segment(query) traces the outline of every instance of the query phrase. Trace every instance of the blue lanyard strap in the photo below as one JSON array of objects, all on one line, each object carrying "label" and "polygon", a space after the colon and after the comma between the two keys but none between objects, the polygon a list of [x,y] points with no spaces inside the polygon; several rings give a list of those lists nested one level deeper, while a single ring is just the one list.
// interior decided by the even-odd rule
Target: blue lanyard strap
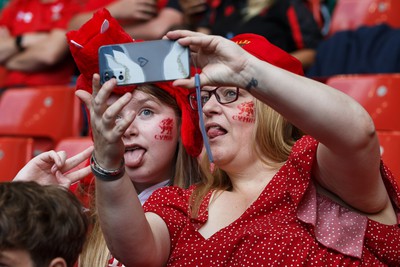
[{"label": "blue lanyard strap", "polygon": [[200,128],[202,135],[204,144],[210,163],[213,163],[213,158],[210,147],[207,135],[206,136],[206,131],[203,116],[202,106],[201,97],[200,78],[198,73],[194,74],[195,79],[196,95],[198,110],[200,126]]}]

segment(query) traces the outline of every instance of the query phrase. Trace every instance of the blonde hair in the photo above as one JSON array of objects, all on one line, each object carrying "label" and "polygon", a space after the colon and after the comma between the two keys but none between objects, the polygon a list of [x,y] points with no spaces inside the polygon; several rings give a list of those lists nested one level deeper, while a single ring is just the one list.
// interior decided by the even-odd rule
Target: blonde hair
[{"label": "blonde hair", "polygon": [[[282,166],[286,161],[296,140],[303,134],[282,116],[274,110],[255,98],[255,130],[252,143],[253,149],[261,161],[270,166],[277,167]],[[211,190],[230,190],[232,186],[230,179],[226,172],[216,167],[213,173],[208,173],[204,176],[203,183],[197,186],[191,197],[190,209],[192,218],[196,218],[198,213],[201,202],[205,195]],[[205,170],[209,170],[209,160],[205,157],[201,160]]]},{"label": "blonde hair", "polygon": [[243,11],[244,19],[245,21],[249,20],[254,17],[258,15],[265,9],[271,6],[276,0],[247,0],[247,5],[245,9]]},{"label": "blonde hair", "polygon": [[[107,267],[111,255],[107,247],[98,219],[97,209],[95,203],[95,195],[92,191],[91,203],[90,204],[92,228],[79,260],[79,267],[87,267],[91,266],[102,267]],[[174,178],[173,176],[169,184],[185,188],[189,187],[192,184],[199,182],[203,178],[204,174],[196,158],[191,157],[186,151],[181,141],[179,141],[177,145]],[[165,91],[157,87],[150,85],[144,85],[135,89],[153,96],[165,104],[174,109],[178,118],[181,118],[181,112],[174,98]],[[178,123],[180,132],[181,119]]]}]

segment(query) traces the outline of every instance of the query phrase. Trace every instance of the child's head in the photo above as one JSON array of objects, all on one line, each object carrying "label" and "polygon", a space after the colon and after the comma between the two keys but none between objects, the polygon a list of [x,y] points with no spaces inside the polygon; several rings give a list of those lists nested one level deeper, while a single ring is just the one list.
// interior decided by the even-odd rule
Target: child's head
[{"label": "child's head", "polygon": [[69,191],[63,188],[52,185],[42,186],[34,182],[10,182],[0,184],[0,265],[11,266],[17,266],[17,261],[27,260],[23,266],[30,262],[32,267],[45,267],[52,266],[56,262],[64,262],[60,266],[65,266],[72,267],[76,262],[84,244],[88,228],[88,219],[78,199]]},{"label": "child's head", "polygon": [[[198,126],[198,118],[196,113],[190,109],[187,95],[190,90],[172,87],[170,83],[157,83],[138,86],[132,93],[133,97],[120,113],[119,118],[123,119],[134,111],[135,118],[124,134],[122,138],[126,148],[125,157],[126,170],[134,183],[137,190],[141,191],[149,185],[170,179],[172,184],[176,184],[185,187],[198,180],[199,176],[197,162],[197,157],[201,151],[202,141]],[[109,99],[108,104],[115,102],[121,95],[115,92]]]}]

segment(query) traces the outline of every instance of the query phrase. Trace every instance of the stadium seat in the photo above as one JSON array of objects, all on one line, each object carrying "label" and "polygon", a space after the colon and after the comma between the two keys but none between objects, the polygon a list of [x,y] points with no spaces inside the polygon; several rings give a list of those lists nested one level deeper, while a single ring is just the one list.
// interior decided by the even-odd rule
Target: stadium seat
[{"label": "stadium seat", "polygon": [[7,75],[6,70],[3,66],[0,66],[0,87],[1,89],[4,85],[5,77]]},{"label": "stadium seat", "polygon": [[39,87],[19,88],[8,88],[2,95],[0,99],[0,114],[3,116],[0,120],[0,136],[9,136],[34,137],[34,154],[36,155],[40,153],[54,148],[57,143],[64,138],[74,136],[79,136],[82,126],[82,111],[80,101],[74,94],[74,89],[69,86],[43,86]]},{"label": "stadium seat", "polygon": [[392,172],[395,176],[400,186],[400,131],[378,131],[378,137],[380,142],[381,152],[382,159]]},{"label": "stadium seat", "polygon": [[325,83],[349,95],[362,104],[369,113],[373,119],[377,130],[394,131],[400,131],[400,74],[375,74],[371,75],[340,75],[330,77]]},{"label": "stadium seat", "polygon": [[[65,151],[68,158],[73,156],[84,150],[93,144],[92,138],[89,135],[84,137],[71,137],[63,139],[56,145],[55,151]],[[70,190],[79,196],[80,200],[84,203],[85,207],[89,207],[89,196],[85,192],[78,188],[79,183],[75,183],[70,186]],[[71,172],[80,169],[88,165],[88,160],[83,162],[74,168],[69,171]],[[88,177],[84,179],[91,179],[88,175]],[[82,185],[85,183],[81,184]]]},{"label": "stadium seat", "polygon": [[5,137],[0,137],[0,182],[11,181],[22,167],[32,158],[33,154],[33,138]]},{"label": "stadium seat", "polygon": [[349,30],[354,30],[363,25],[370,26],[376,25],[382,23],[386,23],[395,28],[400,28],[400,18],[399,14],[400,8],[400,0],[337,0],[331,19],[330,30],[329,36],[338,31]]},{"label": "stadium seat", "polygon": [[[67,155],[68,158],[73,156],[84,150],[93,144],[92,138],[90,136],[86,136],[84,137],[71,137],[65,138],[59,141],[56,146],[54,150],[57,151],[65,151]],[[74,169],[83,167],[83,166],[87,163],[83,162],[75,168]]]}]

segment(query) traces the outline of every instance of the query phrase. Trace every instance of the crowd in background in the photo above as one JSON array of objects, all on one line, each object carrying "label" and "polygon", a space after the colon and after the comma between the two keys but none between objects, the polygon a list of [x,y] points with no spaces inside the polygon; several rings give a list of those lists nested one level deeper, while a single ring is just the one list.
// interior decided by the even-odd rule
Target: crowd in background
[{"label": "crowd in background", "polygon": [[[46,259],[45,266],[88,266],[96,261],[96,266],[122,266],[120,259],[132,266],[143,263],[139,254],[154,255],[147,263],[177,264],[203,260],[205,254],[217,267],[220,260],[229,265],[238,262],[260,262],[265,251],[258,246],[248,252],[225,252],[222,245],[245,248],[252,246],[240,244],[239,236],[232,236],[227,243],[223,242],[229,234],[218,230],[231,228],[237,234],[243,225],[256,232],[253,215],[264,220],[263,209],[269,203],[275,203],[268,208],[279,211],[259,225],[262,229],[271,227],[267,241],[271,249],[269,257],[281,263],[298,262],[324,265],[320,260],[321,253],[329,261],[344,264],[361,261],[367,263],[398,263],[397,242],[392,242],[381,251],[380,242],[387,241],[379,233],[384,232],[393,239],[399,237],[398,229],[384,226],[397,223],[399,195],[397,186],[392,175],[380,161],[377,138],[371,138],[369,115],[356,103],[325,86],[303,76],[308,74],[315,75],[315,65],[320,47],[327,39],[327,27],[336,1],[320,1],[318,19],[311,1],[304,0],[226,1],[204,0],[168,0],[156,2],[152,0],[12,0],[2,6],[0,17],[0,41],[1,89],[43,85],[75,85],[77,76],[84,74],[67,42],[67,33],[81,28],[99,10],[106,8],[111,16],[110,23],[116,22],[134,40],[154,40],[162,38],[170,30],[189,29],[191,32],[173,32],[169,37],[188,39],[191,45],[205,49],[195,38],[222,44],[226,41],[210,34],[231,39],[245,47],[247,40],[253,40],[257,47],[247,46],[245,55],[226,42],[227,48],[253,64],[266,75],[244,85],[240,79],[228,81],[228,77],[249,75],[246,69],[239,73],[222,72],[223,65],[237,67],[232,60],[218,60],[230,57],[223,50],[213,47],[217,65],[204,65],[202,100],[203,112],[208,119],[226,112],[226,122],[208,127],[212,139],[233,132],[233,145],[221,148],[214,144],[217,166],[215,173],[209,163],[200,161],[198,157],[202,148],[194,92],[184,88],[193,85],[182,81],[178,85],[158,83],[138,87],[128,98],[125,91],[113,91],[116,84],[108,83],[101,86],[97,75],[84,77],[91,85],[76,93],[85,105],[95,146],[68,160],[64,153],[46,152],[32,160],[15,178],[16,189],[20,181],[35,181],[43,185],[56,184],[67,188],[84,177],[75,193],[85,205],[83,210],[76,209],[76,198],[68,195],[74,205],[75,219],[82,221],[76,248],[64,262],[52,254]],[[316,204],[315,214],[326,216],[339,223],[363,224],[361,244],[352,244],[339,234],[333,238],[340,240],[331,244],[327,235],[318,232],[333,229],[322,217],[312,221],[313,200]],[[171,120],[170,143],[156,143],[150,138],[158,134],[158,119]],[[276,232],[283,233],[281,222],[286,220],[291,223],[293,233],[297,236],[295,247],[289,240],[270,239]],[[237,109],[252,102],[250,119],[256,114],[260,121],[245,124],[238,119]],[[16,236],[16,247],[0,245],[0,264],[3,259],[2,249],[28,251],[36,264],[41,261],[32,256],[38,252],[19,243]],[[351,214],[348,220],[324,211],[329,208],[358,211],[363,217]],[[354,170],[371,183],[362,187],[349,183],[343,177],[353,178]],[[361,138],[356,140],[350,134],[340,135],[334,131],[335,127],[345,129],[346,125],[352,125]],[[222,215],[223,221],[213,221],[214,216],[226,208],[235,202],[234,215]],[[274,122],[280,137],[268,144],[263,142]],[[243,185],[237,167],[248,177],[256,176],[263,186],[251,179],[248,186]],[[68,172],[89,157],[90,165],[79,171]],[[370,161],[372,173],[351,164]],[[212,238],[220,240],[208,246],[220,250],[211,252],[201,243]],[[87,231],[86,215],[90,216],[91,230],[87,241],[81,231]],[[204,252],[179,259],[188,246],[194,251]],[[144,152],[153,160],[152,165],[140,166]],[[102,119],[107,114],[117,118],[115,124],[109,124]],[[351,191],[367,197],[370,202],[354,198]],[[140,135],[144,136],[140,147],[133,140]],[[277,55],[273,60],[264,48],[273,50]],[[124,223],[115,219],[114,214],[125,215]],[[300,255],[305,243],[310,256]],[[346,112],[361,116],[362,120],[354,120],[355,116],[344,116]],[[240,213],[254,208],[248,219]],[[254,128],[258,135],[250,143],[251,132]],[[290,93],[294,84],[298,90],[298,97]],[[53,191],[55,201],[64,192]],[[314,157],[319,159],[316,167],[311,168]],[[210,55],[202,54],[210,62],[214,62]],[[340,116],[333,115],[332,110],[340,110]],[[11,263],[16,254],[7,254]],[[150,240],[149,247],[138,245]],[[260,172],[248,171],[250,165]],[[92,172],[97,178],[94,189]],[[277,254],[292,255],[284,259]],[[48,185],[43,192],[54,190]],[[259,147],[253,155],[250,148]],[[312,136],[304,136],[300,128]],[[229,106],[238,100],[238,107]],[[229,88],[233,81],[237,87]],[[309,106],[306,99],[315,103]],[[274,179],[276,172],[281,180]]]},{"label": "crowd in background", "polygon": [[[305,0],[228,1],[196,0],[186,1],[170,0],[166,1],[142,0],[115,0],[93,1],[76,0],[72,1],[60,0],[12,0],[2,4],[2,10],[0,16],[0,88],[48,85],[62,85],[74,83],[79,71],[73,64],[65,37],[67,31],[77,29],[90,19],[94,12],[102,7],[108,9],[113,17],[117,19],[127,33],[135,39],[142,40],[160,39],[170,29],[188,28],[207,33],[220,35],[229,38],[241,33],[248,32],[256,33],[266,37],[274,44],[291,53],[301,61],[306,70],[314,62],[317,45],[323,39],[322,28],[315,20],[312,11],[311,1]],[[332,1],[322,1],[324,8],[332,8]],[[325,16],[325,25],[328,21],[330,16]]]}]

